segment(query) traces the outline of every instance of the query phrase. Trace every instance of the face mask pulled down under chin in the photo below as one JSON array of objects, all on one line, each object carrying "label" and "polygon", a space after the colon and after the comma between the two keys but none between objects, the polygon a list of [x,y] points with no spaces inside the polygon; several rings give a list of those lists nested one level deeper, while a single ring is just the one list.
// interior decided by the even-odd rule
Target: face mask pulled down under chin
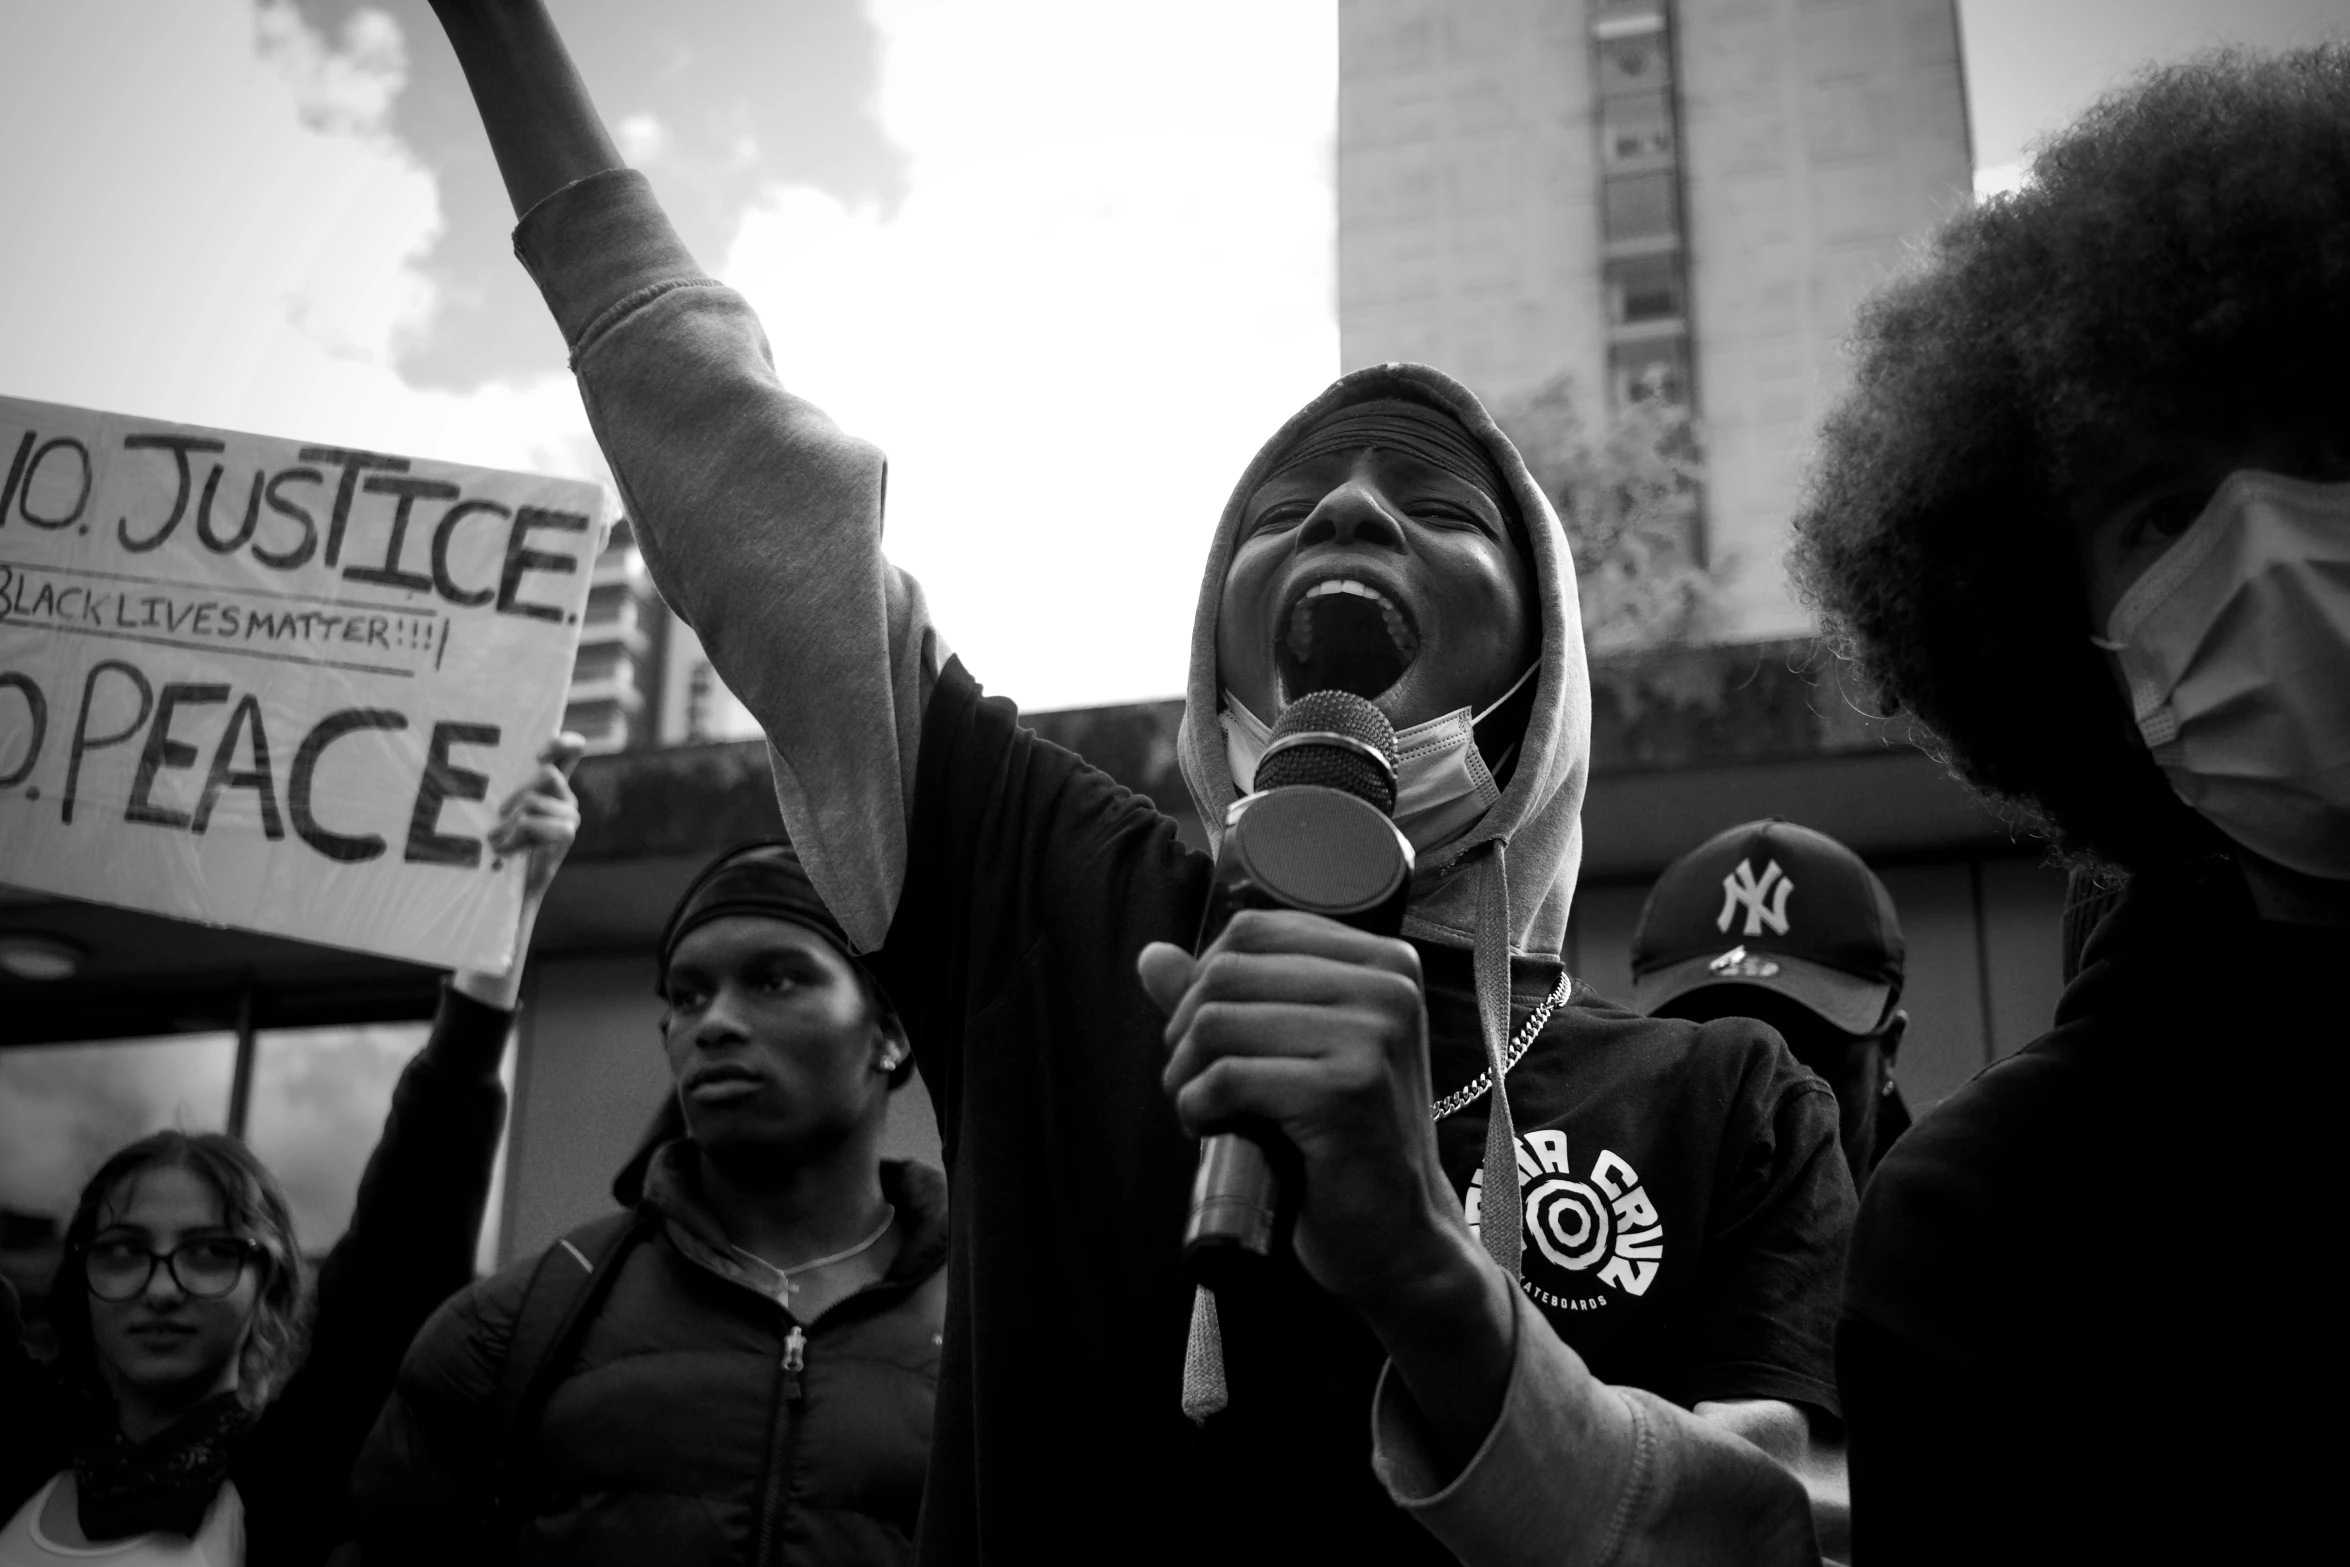
[{"label": "face mask pulled down under chin", "polygon": [[[1468,831],[1501,794],[1475,743],[1475,725],[1514,695],[1535,672],[1532,666],[1481,714],[1465,706],[1397,733],[1398,793],[1394,821],[1419,854],[1439,849]],[[1236,789],[1243,794],[1252,792],[1257,763],[1267,745],[1271,729],[1227,690],[1220,720],[1226,738],[1227,760]]]},{"label": "face mask pulled down under chin", "polygon": [[2350,881],[2350,484],[2313,484],[2250,470],[2231,474],[2193,524],[2122,596],[2099,643],[2120,660],[2138,729],[2179,798],[2242,846],[2269,861],[2312,876]]}]

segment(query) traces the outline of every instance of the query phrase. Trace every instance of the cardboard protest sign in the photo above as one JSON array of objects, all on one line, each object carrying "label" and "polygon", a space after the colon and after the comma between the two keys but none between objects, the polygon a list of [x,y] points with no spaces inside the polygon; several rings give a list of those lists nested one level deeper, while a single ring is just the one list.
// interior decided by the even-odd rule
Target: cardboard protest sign
[{"label": "cardboard protest sign", "polygon": [[0,882],[452,967],[505,965],[520,899],[520,863],[499,863],[482,842],[501,800],[528,778],[538,749],[558,729],[601,531],[602,493],[592,485],[0,398]]}]

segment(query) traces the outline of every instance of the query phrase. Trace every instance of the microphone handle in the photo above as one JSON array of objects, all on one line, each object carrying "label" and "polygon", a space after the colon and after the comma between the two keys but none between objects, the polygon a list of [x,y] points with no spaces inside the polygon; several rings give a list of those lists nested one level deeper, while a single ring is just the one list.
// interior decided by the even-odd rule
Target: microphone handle
[{"label": "microphone handle", "polygon": [[[1227,830],[1226,857],[1220,860],[1195,950],[1205,952],[1239,909],[1315,909],[1348,925],[1385,936],[1399,933],[1408,899],[1412,848],[1383,813],[1361,800],[1327,789],[1307,788],[1271,793],[1333,797],[1319,803],[1299,801],[1321,813],[1336,808],[1340,824],[1352,820],[1353,842],[1337,837],[1345,858],[1381,867],[1367,883],[1378,895],[1349,907],[1312,895],[1321,889],[1299,884],[1294,871],[1278,879],[1252,863],[1246,842],[1252,821],[1237,810]],[[1263,1276],[1262,1264],[1287,1228],[1288,1213],[1276,1155],[1269,1152],[1267,1141],[1242,1129],[1203,1137],[1192,1189],[1184,1242],[1185,1265],[1192,1279],[1224,1295],[1246,1290]],[[1270,795],[1252,799],[1271,804]]]},{"label": "microphone handle", "polygon": [[1203,1139],[1191,1197],[1190,1216],[1185,1235],[1185,1259],[1195,1281],[1225,1294],[1248,1281],[1271,1251],[1281,1219],[1282,1185],[1263,1142],[1245,1132],[1215,1133]]},{"label": "microphone handle", "polygon": [[[1265,1143],[1243,1131],[1225,1131],[1203,1137],[1191,1193],[1183,1247],[1187,1267],[1194,1280],[1224,1294],[1245,1284],[1259,1272],[1255,1265],[1270,1254],[1281,1213],[1281,1185]],[[1239,909],[1284,907],[1268,890],[1244,880],[1214,887],[1195,950],[1205,952]]]}]

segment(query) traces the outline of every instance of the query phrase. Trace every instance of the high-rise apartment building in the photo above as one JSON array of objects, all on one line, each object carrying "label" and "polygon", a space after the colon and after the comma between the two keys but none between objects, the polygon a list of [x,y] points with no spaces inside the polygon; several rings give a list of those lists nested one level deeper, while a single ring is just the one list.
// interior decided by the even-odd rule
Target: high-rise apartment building
[{"label": "high-rise apartment building", "polygon": [[564,727],[585,736],[589,754],[602,754],[651,741],[658,715],[648,710],[647,693],[657,690],[669,615],[655,591],[627,520],[614,523],[592,567],[591,585],[564,716]]},{"label": "high-rise apartment building", "polygon": [[1806,629],[1781,568],[1786,530],[1810,437],[1841,383],[1841,344],[1857,302],[1898,267],[1906,246],[1970,199],[1972,169],[1954,0],[1341,0],[1338,170],[1340,348],[1347,367],[1408,358],[1447,368],[1500,409],[1565,376],[1589,428],[1634,396],[1685,398],[1702,426],[1707,456],[1700,552],[1720,573],[1722,636],[1743,641]]}]

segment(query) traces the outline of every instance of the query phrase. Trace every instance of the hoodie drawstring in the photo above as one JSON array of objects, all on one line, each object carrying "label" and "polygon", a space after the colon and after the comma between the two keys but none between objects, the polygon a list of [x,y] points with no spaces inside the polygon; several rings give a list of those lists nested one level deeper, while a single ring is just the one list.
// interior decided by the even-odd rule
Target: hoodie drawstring
[{"label": "hoodie drawstring", "polygon": [[1220,1327],[1213,1291],[1203,1284],[1195,1292],[1183,1373],[1182,1410],[1196,1425],[1228,1406],[1229,1396],[1225,1376]]},{"label": "hoodie drawstring", "polygon": [[1504,843],[1496,838],[1481,883],[1473,955],[1473,980],[1492,1085],[1483,1172],[1480,1235],[1490,1256],[1514,1282],[1520,1277],[1522,1240],[1518,1198],[1519,1186],[1514,1123],[1507,1096],[1505,1052],[1510,1039],[1511,973],[1511,916]]},{"label": "hoodie drawstring", "polygon": [[[1480,1023],[1492,1084],[1483,1173],[1480,1233],[1489,1255],[1515,1281],[1520,1277],[1522,1241],[1517,1198],[1519,1187],[1514,1120],[1507,1100],[1505,1054],[1510,1035],[1511,924],[1504,843],[1496,839],[1481,877],[1472,970]],[[1195,1290],[1183,1372],[1182,1411],[1197,1425],[1229,1404],[1219,1319],[1214,1293],[1204,1285]]]}]

